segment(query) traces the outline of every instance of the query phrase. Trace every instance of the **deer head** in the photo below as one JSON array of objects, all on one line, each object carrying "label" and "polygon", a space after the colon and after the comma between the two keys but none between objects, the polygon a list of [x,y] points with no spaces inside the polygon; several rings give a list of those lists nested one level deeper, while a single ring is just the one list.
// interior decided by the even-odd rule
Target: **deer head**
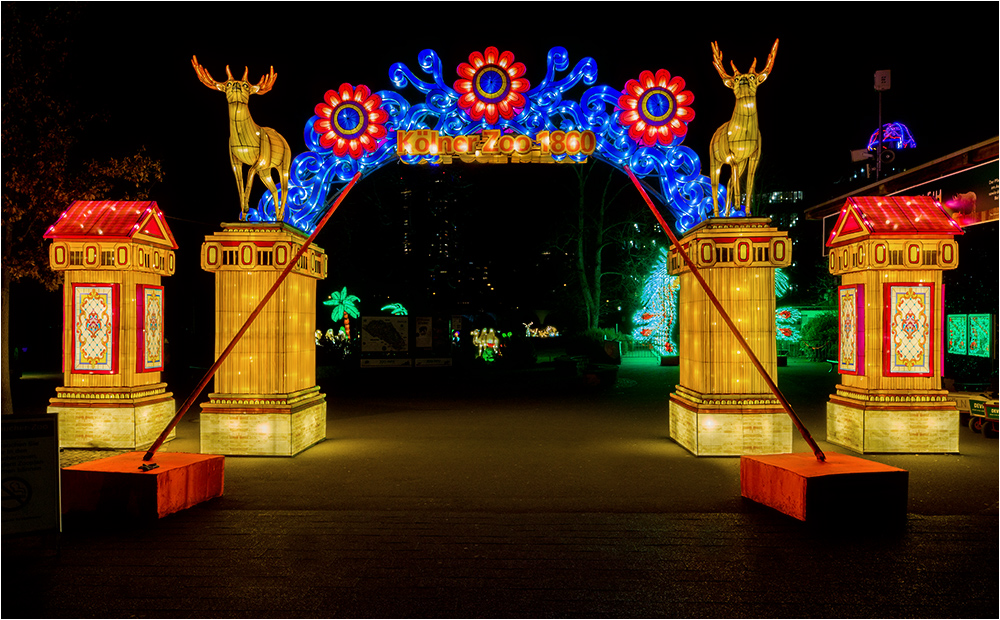
[{"label": "deer head", "polygon": [[272,89],[277,77],[272,65],[269,73],[263,76],[257,84],[250,84],[248,80],[248,68],[245,67],[244,75],[240,80],[236,80],[231,73],[228,64],[226,67],[227,81],[219,82],[212,78],[206,69],[198,63],[197,57],[193,55],[192,64],[200,81],[207,87],[226,93],[227,102],[234,102],[247,103],[250,95],[255,94],[264,94]]},{"label": "deer head", "polygon": [[754,95],[758,86],[766,80],[772,70],[779,42],[777,38],[768,56],[765,68],[760,72],[755,72],[756,62],[756,57],[747,73],[740,73],[732,61],[730,62],[733,72],[732,76],[728,74],[723,66],[722,54],[718,47],[716,42],[712,42],[713,58],[713,65],[727,87],[733,90],[737,98],[741,98]]}]

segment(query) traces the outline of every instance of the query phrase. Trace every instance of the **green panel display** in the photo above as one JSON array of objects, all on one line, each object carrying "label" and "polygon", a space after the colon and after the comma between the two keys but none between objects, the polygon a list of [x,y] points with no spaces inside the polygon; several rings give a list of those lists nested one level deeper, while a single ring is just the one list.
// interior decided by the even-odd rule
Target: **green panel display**
[{"label": "green panel display", "polygon": [[981,357],[991,357],[991,352],[993,315],[987,314],[970,314],[968,317],[968,354]]},{"label": "green panel display", "polygon": [[968,353],[967,341],[968,319],[968,315],[963,314],[959,315],[947,315],[947,353],[965,355]]}]

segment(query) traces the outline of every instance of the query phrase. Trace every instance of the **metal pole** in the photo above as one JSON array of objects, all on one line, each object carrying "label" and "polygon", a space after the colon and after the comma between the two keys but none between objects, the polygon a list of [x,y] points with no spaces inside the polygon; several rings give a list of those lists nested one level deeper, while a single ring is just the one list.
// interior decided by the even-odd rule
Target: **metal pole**
[{"label": "metal pole", "polygon": [[882,93],[881,89],[878,93],[878,135],[877,152],[876,175],[876,182],[880,179],[881,172],[882,156],[883,125],[882,124],[882,107],[881,105]]},{"label": "metal pole", "polygon": [[362,173],[358,172],[346,186],[341,190],[332,206],[323,217],[312,234],[293,257],[267,293],[263,297],[256,307],[219,357],[208,370],[197,386],[184,402],[171,421],[148,450],[143,457],[142,461],[150,461],[169,434],[186,413],[245,333],[286,278],[297,264],[299,259],[314,241],[322,229],[343,200],[360,177]]},{"label": "metal pole", "polygon": [[642,185],[627,166],[626,171],[665,232],[717,310],[757,370],[814,453],[818,461],[825,461],[826,457],[802,422],[794,412],[787,400],[780,391],[750,347],[701,274],[697,267],[690,259],[682,246],[662,216],[653,204]]}]

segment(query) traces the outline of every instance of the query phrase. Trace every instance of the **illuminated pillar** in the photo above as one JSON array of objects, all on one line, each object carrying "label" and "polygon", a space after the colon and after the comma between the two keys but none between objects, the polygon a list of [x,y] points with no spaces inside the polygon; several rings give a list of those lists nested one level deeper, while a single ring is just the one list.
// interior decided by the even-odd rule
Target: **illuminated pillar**
[{"label": "illuminated pillar", "polygon": [[[729,456],[791,452],[792,426],[790,419],[744,352],[687,265],[673,246],[670,255],[671,274],[680,276],[679,325],[680,383],[669,399],[670,437],[697,456]],[[770,226],[770,218],[711,218],[691,230],[679,241],[772,379],[777,383],[776,364],[774,269],[790,265],[791,246],[787,233]]]},{"label": "illuminated pillar", "polygon": [[958,247],[953,237],[962,231],[931,197],[857,197],[848,199],[828,241],[830,274],[840,275],[838,368],[842,378],[827,405],[827,441],[863,453],[958,453],[960,419],[956,404],[941,387],[943,299],[942,271],[958,266]]},{"label": "illuminated pillar", "polygon": [[43,238],[54,240],[49,249],[50,266],[55,270],[64,272],[62,341],[64,386],[58,387],[47,411],[58,415],[60,448],[140,449],[150,446],[174,415],[176,403],[161,378],[166,356],[163,319],[164,293],[160,277],[174,274],[176,243],[156,202],[94,201],[75,201],[48,230]]},{"label": "illuminated pillar", "polygon": [[[201,405],[201,451],[208,454],[292,456],[326,438],[326,401],[315,382],[316,282],[326,277],[326,254],[319,246],[311,245],[216,373],[208,402]],[[215,274],[215,355],[217,359],[308,237],[282,223],[223,223],[222,231],[206,238],[201,250],[201,267]]]}]

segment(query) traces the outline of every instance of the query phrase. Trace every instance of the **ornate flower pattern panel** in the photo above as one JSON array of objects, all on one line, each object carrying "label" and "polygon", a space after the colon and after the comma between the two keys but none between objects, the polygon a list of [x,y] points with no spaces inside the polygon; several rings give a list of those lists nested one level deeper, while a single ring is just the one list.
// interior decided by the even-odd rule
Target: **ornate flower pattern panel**
[{"label": "ornate flower pattern panel", "polygon": [[981,357],[990,357],[993,332],[992,326],[993,320],[993,316],[989,314],[970,314],[968,317],[968,351],[969,355]]},{"label": "ornate flower pattern panel", "polygon": [[73,352],[72,373],[84,373],[116,374],[118,368],[119,284],[74,284],[72,289],[73,295]]},{"label": "ornate flower pattern panel", "polygon": [[163,287],[151,285],[137,285],[137,323],[139,330],[137,337],[138,354],[137,359],[137,372],[143,372],[162,371],[164,366],[164,311]]},{"label": "ornate flower pattern panel", "polygon": [[968,352],[967,335],[968,329],[968,316],[963,314],[961,315],[949,315],[946,322],[947,334],[947,353],[952,354],[966,355]]},{"label": "ornate flower pattern panel", "polygon": [[884,334],[885,344],[884,372],[886,376],[933,376],[933,339],[934,311],[933,286],[928,284],[908,283],[884,284]]},{"label": "ornate flower pattern panel", "polygon": [[864,374],[864,285],[859,285],[842,286],[838,288],[839,303],[838,310],[839,339],[838,371],[842,374]]}]

